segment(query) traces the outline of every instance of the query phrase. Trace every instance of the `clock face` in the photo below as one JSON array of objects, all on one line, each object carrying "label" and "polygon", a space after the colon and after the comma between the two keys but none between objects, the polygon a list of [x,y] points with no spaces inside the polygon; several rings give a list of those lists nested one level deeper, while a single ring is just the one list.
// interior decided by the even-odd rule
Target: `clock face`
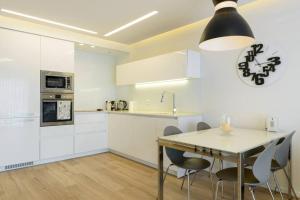
[{"label": "clock face", "polygon": [[257,43],[247,48],[243,51],[239,57],[237,67],[238,74],[241,80],[247,84],[251,86],[255,86],[260,87],[269,85],[276,81],[282,76],[284,69],[282,59],[280,55],[279,50],[263,44],[261,43]]}]

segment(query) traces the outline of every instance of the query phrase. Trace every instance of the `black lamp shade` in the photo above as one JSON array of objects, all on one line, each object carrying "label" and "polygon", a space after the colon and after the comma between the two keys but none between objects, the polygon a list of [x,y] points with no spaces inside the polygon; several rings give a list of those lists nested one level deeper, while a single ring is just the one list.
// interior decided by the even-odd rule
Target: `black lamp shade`
[{"label": "black lamp shade", "polygon": [[250,45],[254,43],[255,39],[251,29],[247,22],[243,18],[237,11],[235,7],[226,7],[216,11],[215,14],[206,27],[201,37],[199,45],[201,49],[213,51],[221,51],[239,49]]}]

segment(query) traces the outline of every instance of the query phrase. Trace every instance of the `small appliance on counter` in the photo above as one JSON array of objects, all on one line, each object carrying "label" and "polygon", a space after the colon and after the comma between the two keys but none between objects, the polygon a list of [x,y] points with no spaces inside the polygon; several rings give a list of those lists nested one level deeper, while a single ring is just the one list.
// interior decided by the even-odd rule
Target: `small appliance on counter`
[{"label": "small appliance on counter", "polygon": [[111,101],[106,101],[105,103],[105,107],[107,111],[121,111],[128,110],[128,105],[127,101],[123,100],[116,100],[118,101],[113,100]]},{"label": "small appliance on counter", "polygon": [[106,111],[116,111],[117,109],[117,102],[113,100],[114,101],[106,101],[105,103],[105,107]]},{"label": "small appliance on counter", "polygon": [[277,132],[279,128],[278,124],[279,122],[278,118],[273,116],[271,116],[267,118],[266,121],[266,130],[270,132]]},{"label": "small appliance on counter", "polygon": [[119,100],[118,102],[117,100],[117,110],[121,111],[128,110],[128,105],[127,101],[123,100]]}]

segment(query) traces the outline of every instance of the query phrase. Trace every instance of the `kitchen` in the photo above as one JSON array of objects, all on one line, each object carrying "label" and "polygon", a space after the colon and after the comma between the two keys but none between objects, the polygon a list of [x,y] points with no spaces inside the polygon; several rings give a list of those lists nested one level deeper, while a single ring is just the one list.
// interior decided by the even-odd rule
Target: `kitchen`
[{"label": "kitchen", "polygon": [[[297,38],[298,29],[295,25],[298,15],[296,9],[299,4],[296,0],[285,3],[278,0],[242,1],[238,10],[251,26],[257,40],[280,54],[284,68],[282,72],[276,74],[269,84],[263,87],[248,86],[254,82],[243,79],[236,66],[243,58],[241,50],[225,51],[203,51],[198,48],[199,39],[209,19],[213,14],[213,5],[210,0],[203,3],[191,1],[189,6],[182,8],[188,10],[195,6],[207,5],[209,12],[193,21],[179,23],[171,28],[155,33],[149,37],[136,30],[154,30],[153,22],[158,23],[157,17],[168,17],[164,13],[167,5],[148,2],[150,10],[160,10],[148,19],[110,37],[100,37],[37,20],[14,14],[20,13],[53,19],[50,12],[54,2],[44,1],[45,5],[25,6],[23,2],[2,0],[0,4],[1,8],[0,21],[0,66],[1,94],[0,102],[1,130],[2,134],[0,160],[1,199],[18,199],[18,194],[27,199],[91,199],[95,198],[112,199],[155,199],[157,195],[157,179],[156,170],[158,163],[157,138],[163,136],[164,129],[168,126],[176,126],[184,132],[196,131],[197,122],[205,122],[214,127],[219,127],[224,114],[230,117],[234,131],[238,128],[264,130],[269,116],[276,117],[276,123],[282,131],[298,130],[299,110],[296,87],[298,83],[297,52],[293,38]],[[165,185],[165,198],[184,199],[187,195],[187,185],[180,191],[181,179],[185,172],[175,167],[170,172],[173,176],[168,176]],[[191,187],[191,199],[203,198],[211,199],[209,179],[199,175]],[[297,132],[293,140],[292,152],[293,184],[295,191],[299,191],[299,176],[296,172],[300,162],[297,155],[299,138]],[[272,199],[266,190],[260,187],[257,192],[257,199]],[[283,192],[288,194],[288,185],[282,173],[279,180]],[[225,198],[231,198],[233,189],[229,183],[224,190]],[[183,2],[179,1],[169,10],[175,10],[181,7]],[[142,14],[136,14],[127,18],[126,23]],[[170,163],[165,154],[165,169]],[[176,21],[178,15],[170,15],[171,20]],[[64,13],[60,12],[57,19],[63,19]],[[69,20],[69,24],[76,24],[76,21]],[[28,4],[34,5],[35,1],[30,0]],[[120,183],[113,182],[115,177]],[[251,194],[246,191],[246,198]],[[280,198],[279,191],[275,197]],[[125,185],[129,183],[133,189]],[[63,10],[69,10],[62,5]],[[45,13],[39,12],[41,8]],[[43,180],[43,175],[48,178]]]}]

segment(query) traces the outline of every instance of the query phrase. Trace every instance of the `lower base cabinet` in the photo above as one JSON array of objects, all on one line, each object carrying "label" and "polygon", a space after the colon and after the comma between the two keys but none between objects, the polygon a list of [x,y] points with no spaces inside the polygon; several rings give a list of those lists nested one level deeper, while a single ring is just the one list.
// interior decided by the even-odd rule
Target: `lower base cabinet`
[{"label": "lower base cabinet", "polygon": [[74,126],[72,125],[67,125],[65,126],[57,126],[41,127],[40,130],[41,135],[40,152],[40,156],[42,160],[47,159],[72,155],[74,152]]},{"label": "lower base cabinet", "polygon": [[58,158],[58,160],[64,159],[64,157],[68,158],[73,157],[77,157],[83,155],[88,155],[98,151],[103,151],[108,148],[107,145],[107,126],[106,113],[96,112],[75,112],[74,125],[57,126],[41,127],[40,130],[40,160],[52,160]]},{"label": "lower base cabinet", "polygon": [[[164,128],[171,125],[179,127],[183,132],[190,131],[195,131],[197,122],[202,121],[202,116],[192,116],[172,118],[159,117],[143,116],[128,115],[122,114],[110,113],[108,116],[108,143],[111,150],[124,155],[135,159],[149,165],[154,166],[158,164],[157,157],[158,159],[158,148],[157,141],[158,137],[163,136]],[[165,154],[164,159],[165,168],[170,162]]]},{"label": "lower base cabinet", "polygon": [[107,126],[106,113],[94,112],[76,112],[75,115],[75,142],[74,146],[75,150],[75,153],[83,153],[87,152],[100,150],[107,149]]}]

